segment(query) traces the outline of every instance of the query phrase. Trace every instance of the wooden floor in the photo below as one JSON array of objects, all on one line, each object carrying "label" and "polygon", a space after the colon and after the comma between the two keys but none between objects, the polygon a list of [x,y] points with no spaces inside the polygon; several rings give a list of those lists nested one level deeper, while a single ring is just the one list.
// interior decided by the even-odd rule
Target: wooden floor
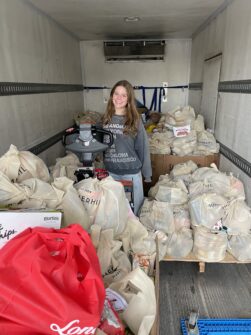
[{"label": "wooden floor", "polygon": [[251,318],[251,264],[237,264],[207,263],[205,273],[199,273],[198,263],[183,262],[177,261],[172,262],[162,261],[160,264],[160,328],[159,335],[180,335],[180,319],[188,316],[191,311],[199,311],[199,318]]}]

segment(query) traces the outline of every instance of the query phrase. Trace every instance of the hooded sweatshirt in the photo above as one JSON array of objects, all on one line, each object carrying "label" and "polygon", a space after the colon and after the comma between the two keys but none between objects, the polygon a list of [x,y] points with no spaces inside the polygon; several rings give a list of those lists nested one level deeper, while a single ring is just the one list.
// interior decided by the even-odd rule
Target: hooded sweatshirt
[{"label": "hooded sweatshirt", "polygon": [[[121,175],[130,174],[135,174],[141,171],[145,179],[151,178],[152,172],[149,148],[147,135],[141,120],[140,121],[138,127],[137,135],[123,134],[125,118],[126,117],[118,115],[113,115],[110,123],[103,126],[103,128],[110,131],[113,135],[114,141],[113,145],[106,150],[104,154],[104,160],[105,168],[109,171],[113,173]],[[106,141],[104,137],[104,142]]]}]

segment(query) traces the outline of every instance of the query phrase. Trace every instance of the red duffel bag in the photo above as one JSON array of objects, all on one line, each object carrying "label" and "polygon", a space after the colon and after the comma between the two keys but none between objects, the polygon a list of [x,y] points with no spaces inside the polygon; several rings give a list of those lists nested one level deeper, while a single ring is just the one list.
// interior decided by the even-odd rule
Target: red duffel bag
[{"label": "red duffel bag", "polygon": [[84,334],[95,334],[95,330],[99,323],[104,304],[105,291],[98,260],[95,249],[87,233],[78,223],[59,230],[38,227],[33,229],[29,228],[8,242],[0,251],[0,335],[45,335]]}]

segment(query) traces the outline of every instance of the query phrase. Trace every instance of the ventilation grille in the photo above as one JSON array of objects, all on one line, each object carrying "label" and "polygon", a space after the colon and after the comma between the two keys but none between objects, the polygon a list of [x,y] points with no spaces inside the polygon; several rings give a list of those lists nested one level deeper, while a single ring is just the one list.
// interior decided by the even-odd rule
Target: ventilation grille
[{"label": "ventilation grille", "polygon": [[134,41],[127,40],[129,41],[108,41],[104,42],[104,53],[106,61],[130,61],[155,60],[159,60],[163,61],[165,54],[165,41],[161,40],[147,41],[140,40]]}]

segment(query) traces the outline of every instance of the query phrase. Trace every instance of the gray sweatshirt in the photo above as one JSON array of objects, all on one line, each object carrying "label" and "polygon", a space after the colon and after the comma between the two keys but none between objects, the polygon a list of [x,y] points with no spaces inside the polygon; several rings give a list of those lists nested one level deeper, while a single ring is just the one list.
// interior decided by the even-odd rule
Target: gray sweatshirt
[{"label": "gray sweatshirt", "polygon": [[[106,150],[104,154],[104,160],[105,168],[109,171],[113,173],[121,175],[126,174],[133,174],[137,173],[141,170],[142,174],[146,180],[152,177],[152,172],[149,148],[148,143],[148,138],[142,122],[140,119],[137,133],[134,137],[131,135],[123,134],[125,116],[113,115],[112,119],[110,124],[102,126],[103,128],[112,132],[113,133],[114,141],[113,145]],[[105,143],[105,137],[104,140]]]}]

